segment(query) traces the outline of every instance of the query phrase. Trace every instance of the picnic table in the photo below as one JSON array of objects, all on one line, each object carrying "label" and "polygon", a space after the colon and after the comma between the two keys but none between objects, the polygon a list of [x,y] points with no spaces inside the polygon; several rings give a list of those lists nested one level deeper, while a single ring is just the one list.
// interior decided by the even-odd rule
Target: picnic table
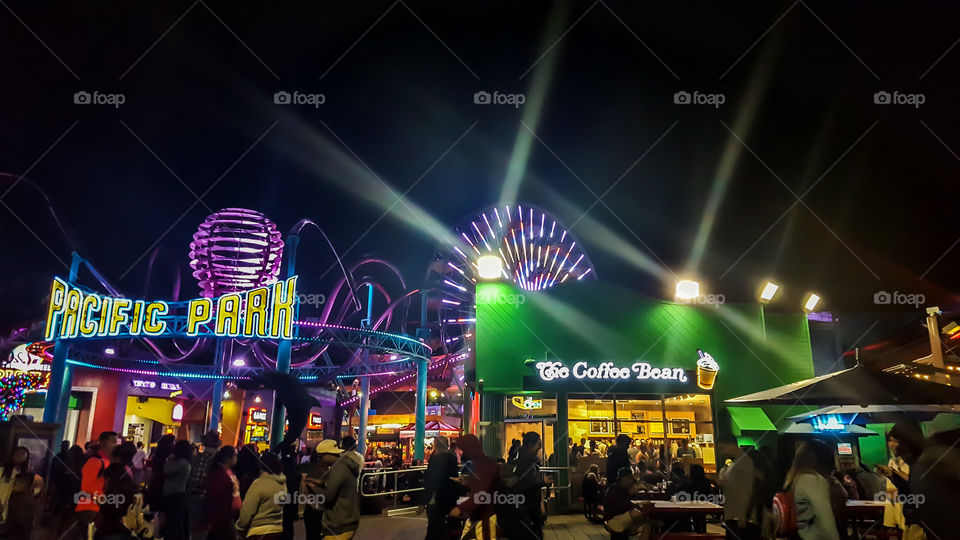
[{"label": "picnic table", "polygon": [[677,502],[666,500],[655,500],[653,501],[642,501],[650,504],[640,507],[646,510],[651,517],[675,517],[679,515],[722,515],[724,510],[722,505],[703,501],[689,501]]}]

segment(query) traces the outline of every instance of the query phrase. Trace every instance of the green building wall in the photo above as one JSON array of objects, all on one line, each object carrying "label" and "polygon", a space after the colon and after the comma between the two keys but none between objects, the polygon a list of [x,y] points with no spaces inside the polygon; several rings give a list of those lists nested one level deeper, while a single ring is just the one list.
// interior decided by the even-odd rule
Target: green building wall
[{"label": "green building wall", "polygon": [[[639,360],[658,366],[680,367],[691,370],[696,368],[698,348],[710,353],[720,366],[713,397],[718,431],[732,430],[723,400],[808,378],[814,375],[808,323],[804,313],[765,313],[760,304],[687,305],[652,299],[620,286],[599,281],[564,284],[548,292],[525,292],[508,283],[479,283],[477,289],[477,308],[475,362],[467,376],[473,380],[483,380],[484,392],[492,391],[502,394],[523,392],[523,377],[533,373],[524,360],[561,360],[567,365],[582,360],[593,362],[612,361],[619,365],[628,365]],[[763,409],[778,428],[786,417],[810,408],[774,406]],[[623,393],[643,393],[643,382],[625,381],[616,384],[611,391]]]}]

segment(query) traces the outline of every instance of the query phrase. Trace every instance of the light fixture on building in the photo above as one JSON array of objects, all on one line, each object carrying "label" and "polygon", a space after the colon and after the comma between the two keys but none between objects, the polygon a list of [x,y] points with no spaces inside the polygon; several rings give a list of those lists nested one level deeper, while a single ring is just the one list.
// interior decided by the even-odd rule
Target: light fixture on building
[{"label": "light fixture on building", "polygon": [[760,293],[760,301],[765,303],[772,301],[777,292],[780,286],[768,280],[763,287]]},{"label": "light fixture on building", "polygon": [[230,397],[229,389],[223,393],[223,399],[229,399]]},{"label": "light fixture on building", "polygon": [[262,402],[262,398],[258,395],[254,397],[254,402],[259,404],[260,403]]},{"label": "light fixture on building", "polygon": [[232,365],[235,367],[244,367],[246,364],[245,359],[241,358],[237,358],[233,360]]},{"label": "light fixture on building", "polygon": [[500,277],[502,273],[502,259],[496,255],[489,254],[479,257],[476,262],[477,266],[478,276],[483,279],[496,279]]},{"label": "light fixture on building", "polygon": [[172,412],[172,420],[176,422],[180,422],[183,418],[184,410],[183,405],[179,403],[174,405]]},{"label": "light fixture on building", "polygon": [[115,349],[111,347],[108,347],[104,349],[104,354],[109,355],[115,355],[116,353]]},{"label": "light fixture on building", "polygon": [[686,280],[680,280],[676,282],[675,294],[675,298],[683,300],[687,300],[697,298],[700,294],[700,284],[696,281],[684,279]]},{"label": "light fixture on building", "polygon": [[804,303],[804,311],[810,312],[814,310],[822,299],[818,294],[810,292],[808,295]]}]

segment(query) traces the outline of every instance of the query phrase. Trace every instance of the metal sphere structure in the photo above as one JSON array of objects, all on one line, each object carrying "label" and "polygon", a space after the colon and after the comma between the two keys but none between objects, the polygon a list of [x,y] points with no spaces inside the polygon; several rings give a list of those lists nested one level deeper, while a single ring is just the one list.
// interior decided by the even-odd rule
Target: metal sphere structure
[{"label": "metal sphere structure", "polygon": [[284,243],[276,224],[261,213],[253,210],[238,208],[225,208],[210,215],[201,223],[190,244],[190,265],[201,289],[201,294],[206,297],[215,297],[228,293],[241,291],[273,283],[278,279]]}]

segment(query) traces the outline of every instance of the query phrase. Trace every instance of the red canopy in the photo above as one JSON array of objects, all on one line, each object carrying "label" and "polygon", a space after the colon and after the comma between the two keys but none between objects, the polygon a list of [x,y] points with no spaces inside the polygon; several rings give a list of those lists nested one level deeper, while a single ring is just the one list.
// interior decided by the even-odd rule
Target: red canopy
[{"label": "red canopy", "polygon": [[[425,437],[434,437],[438,435],[453,436],[460,436],[460,429],[437,420],[426,421],[425,430]],[[415,438],[415,424],[410,424],[400,429],[400,438]]]}]

